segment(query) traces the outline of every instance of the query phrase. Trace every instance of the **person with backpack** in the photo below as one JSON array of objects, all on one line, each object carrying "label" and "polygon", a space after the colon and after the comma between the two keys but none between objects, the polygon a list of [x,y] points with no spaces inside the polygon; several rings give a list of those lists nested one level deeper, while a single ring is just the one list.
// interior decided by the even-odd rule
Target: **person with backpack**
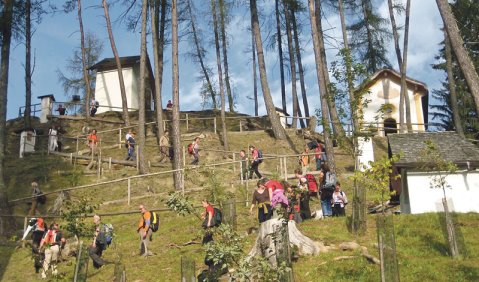
[{"label": "person with backpack", "polygon": [[332,216],[332,205],[331,207],[332,196],[335,189],[336,183],[336,174],[330,170],[329,166],[325,162],[321,166],[320,176],[319,177],[321,181],[320,197],[323,216],[327,217],[328,216]]},{"label": "person with backpack", "polygon": [[111,242],[112,238],[111,229],[108,225],[101,223],[101,219],[99,215],[93,215],[93,221],[95,226],[95,230],[92,244],[88,250],[89,255],[93,262],[93,266],[97,269],[108,263],[101,257],[103,252],[107,248]]},{"label": "person with backpack", "polygon": [[298,180],[298,186],[304,186],[305,190],[309,191],[309,196],[312,197],[317,197],[318,193],[318,184],[314,175],[310,174],[303,174],[301,170],[297,169],[294,171],[295,175],[295,176]]},{"label": "person with backpack", "polygon": [[140,212],[142,216],[139,222],[137,232],[139,234],[140,240],[140,256],[147,256],[152,255],[152,252],[148,251],[148,244],[152,239],[152,232],[151,225],[152,213],[146,209],[145,205],[141,204],[139,207]]},{"label": "person with backpack", "polygon": [[249,179],[252,179],[253,175],[253,171],[260,180],[262,177],[261,173],[259,171],[259,164],[262,163],[262,154],[261,150],[256,149],[255,146],[251,145],[250,144],[249,149],[251,153],[252,159],[249,176]]},{"label": "person with backpack", "polygon": [[324,146],[322,143],[318,143],[318,144],[314,150],[315,156],[314,154],[316,165],[316,170],[319,171],[321,170],[321,165],[323,161],[323,158]]},{"label": "person with backpack", "polygon": [[309,168],[309,161],[310,163],[309,154],[309,150],[307,146],[300,156],[299,162],[301,166],[303,176],[304,175],[305,175]]},{"label": "person with backpack", "polygon": [[203,220],[204,220],[202,225],[206,230],[202,242],[203,245],[213,241],[213,234],[211,230],[209,229],[215,226],[214,217],[215,213],[215,209],[212,204],[209,203],[208,200],[204,199],[203,201],[202,199],[202,205],[205,209],[205,211],[202,215]]},{"label": "person with backpack", "polygon": [[62,235],[60,231],[59,232],[59,227],[57,223],[50,224],[50,229],[46,232],[45,232],[43,237],[40,243],[40,250],[44,249],[45,257],[43,265],[43,270],[40,276],[44,279],[48,278],[47,277],[47,272],[51,266],[52,271],[52,275],[55,276],[58,274],[57,267],[57,263],[60,252],[60,247],[62,244]]},{"label": "person with backpack", "polygon": [[43,218],[39,217],[37,218],[32,218],[29,220],[27,229],[26,229],[22,238],[22,241],[26,239],[31,230],[32,234],[31,236],[32,240],[32,255],[34,262],[34,267],[37,274],[42,267],[42,255],[39,247],[42,239],[45,232],[46,223],[44,222]]},{"label": "person with backpack", "polygon": [[89,135],[88,134],[87,139],[88,145],[90,149],[90,154],[93,155],[96,153],[96,149],[98,144],[99,138],[97,135],[97,130],[95,129],[93,129]]},{"label": "person with backpack", "polygon": [[335,191],[333,192],[332,199],[332,216],[345,216],[345,207],[348,203],[348,201],[345,193],[341,190],[341,186],[339,180],[336,184]]},{"label": "person with backpack", "polygon": [[94,117],[96,113],[99,106],[99,102],[94,99],[96,98],[92,98],[91,100],[90,107],[90,116],[93,117]]},{"label": "person with backpack", "polygon": [[272,210],[271,203],[268,190],[266,190],[264,185],[261,185],[260,181],[258,181],[256,190],[254,192],[252,197],[252,201],[249,212],[251,216],[252,215],[254,207],[257,206],[257,217],[260,224],[272,218]]},{"label": "person with backpack", "polygon": [[128,148],[127,151],[127,156],[126,160],[128,161],[129,160],[133,161],[136,159],[135,152],[135,145],[136,143],[135,138],[135,134],[133,131],[130,135],[128,140],[127,141]]},{"label": "person with backpack", "polygon": [[198,137],[196,137],[192,143],[188,145],[188,153],[193,156],[193,160],[191,163],[191,165],[198,165],[199,161],[199,142],[200,138]]},{"label": "person with backpack", "polygon": [[29,217],[37,213],[41,214],[39,210],[38,211],[39,206],[44,205],[46,202],[46,197],[42,191],[40,189],[37,182],[33,181],[31,184],[32,190],[32,200],[31,207],[28,213]]}]

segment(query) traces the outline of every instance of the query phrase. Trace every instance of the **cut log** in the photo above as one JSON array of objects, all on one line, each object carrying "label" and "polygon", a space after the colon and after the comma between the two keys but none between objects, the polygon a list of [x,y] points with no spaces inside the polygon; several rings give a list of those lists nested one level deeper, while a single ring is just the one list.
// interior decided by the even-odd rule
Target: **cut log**
[{"label": "cut log", "polygon": [[[277,239],[286,220],[275,218],[262,223],[258,232],[255,244],[249,254],[247,259],[250,259],[256,256],[262,256],[268,259],[271,265],[275,266],[277,263],[276,251],[278,247]],[[322,247],[325,247],[320,243],[312,240],[304,235],[298,230],[294,221],[287,221],[289,242],[291,247],[296,247],[300,255],[318,255]]]}]

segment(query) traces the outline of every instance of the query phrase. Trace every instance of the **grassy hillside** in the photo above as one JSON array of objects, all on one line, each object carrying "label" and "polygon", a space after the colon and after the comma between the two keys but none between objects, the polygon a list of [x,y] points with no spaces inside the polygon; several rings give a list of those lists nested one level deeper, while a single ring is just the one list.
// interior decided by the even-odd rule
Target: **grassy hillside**
[{"label": "grassy hillside", "polygon": [[[115,225],[115,242],[104,254],[104,258],[110,261],[120,261],[126,268],[128,281],[178,281],[180,276],[180,257],[185,256],[195,260],[198,273],[203,268],[204,250],[200,244],[183,245],[191,241],[200,242],[200,222],[194,217],[181,217],[171,212],[162,212],[160,229],[154,236],[151,248],[155,255],[147,258],[138,257],[139,240],[135,231],[140,215],[136,209],[141,202],[151,208],[165,208],[164,200],[168,191],[174,190],[170,175],[131,180],[131,205],[127,206],[127,185],[125,181],[91,189],[79,190],[70,193],[71,198],[90,197],[93,204],[100,205],[96,212],[103,213],[131,211],[135,214],[116,216],[104,216],[102,221]],[[479,281],[479,247],[476,234],[479,218],[478,214],[458,214],[456,218],[460,233],[461,245],[467,253],[463,260],[452,260],[447,253],[446,240],[439,215],[435,214],[419,215],[399,215],[394,217],[401,281]],[[12,141],[7,161],[7,178],[9,199],[30,195],[30,181],[37,180],[45,192],[78,185],[111,180],[136,174],[136,168],[116,165],[110,171],[107,164],[103,164],[103,174],[99,180],[96,175],[83,172],[84,166],[77,164],[75,168],[68,160],[57,156],[38,153],[23,159],[17,159],[17,149]],[[357,251],[334,250],[314,257],[300,257],[293,265],[295,281],[379,281],[379,266],[370,263]],[[375,245],[376,241],[375,215],[369,215],[367,234],[357,238],[347,231],[346,218],[330,218],[319,221],[307,221],[300,224],[299,228],[304,234],[329,246],[337,246],[341,243],[353,241],[367,248],[372,255],[379,257]],[[207,169],[188,171],[186,178],[186,188],[191,191],[187,194],[197,205],[206,196],[207,191],[193,188],[209,189],[212,179],[218,181],[222,189],[234,193],[237,201],[243,201],[251,197],[253,182],[249,183],[247,190],[238,183],[239,171],[230,166],[216,167],[215,176]],[[16,245],[13,238],[0,241],[0,281],[41,281],[40,277],[34,271],[29,248],[15,249]],[[289,130],[290,142],[275,141],[266,131],[248,131],[241,133],[235,131],[228,134],[231,151],[245,150],[250,143],[262,148],[265,154],[293,154],[304,149],[305,139]],[[215,163],[233,159],[232,153],[224,155],[215,151],[222,148],[220,141],[203,120],[191,121],[190,132],[184,132],[182,143],[186,144],[197,134],[204,133],[206,137],[201,143],[201,163]],[[244,236],[245,244],[244,253],[249,252],[257,234],[247,234],[246,230],[258,225],[256,219],[249,215],[247,207],[242,204],[237,204],[238,232]],[[345,192],[351,196],[350,182],[346,178],[352,167],[352,160],[338,149],[336,153],[340,176]],[[82,127],[89,126],[102,130],[119,126],[112,123],[107,125],[97,122],[87,125],[80,121],[61,121],[68,135],[74,136],[81,133]],[[112,281],[115,265],[108,265],[98,271],[89,266],[89,281]],[[75,264],[73,257],[59,265],[60,277],[54,281],[71,281]],[[147,156],[153,162],[158,154],[154,135],[149,135],[147,142]],[[102,149],[102,156],[120,159],[126,155],[125,148]],[[270,160],[261,165],[261,170],[278,174],[279,160]],[[116,142],[119,133],[112,132],[101,135],[102,140]],[[16,214],[25,214],[29,207],[24,203],[19,203],[13,208]],[[287,159],[289,174],[297,165],[297,157]],[[170,166],[150,168],[152,172],[168,170]],[[375,140],[376,147],[384,147],[384,140]],[[48,197],[49,204],[53,203],[56,194]],[[71,143],[67,152],[73,152],[75,143]],[[21,125],[10,123],[11,131]],[[115,121],[115,116],[110,113],[109,120]],[[18,226],[22,226],[23,219],[18,219]],[[10,135],[9,140],[15,140],[16,136]],[[48,206],[41,209],[44,213]]]}]

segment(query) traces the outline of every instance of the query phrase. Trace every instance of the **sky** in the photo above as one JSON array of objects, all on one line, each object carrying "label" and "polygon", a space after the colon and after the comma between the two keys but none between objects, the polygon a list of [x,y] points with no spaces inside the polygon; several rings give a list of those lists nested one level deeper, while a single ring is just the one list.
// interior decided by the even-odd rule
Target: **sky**
[{"label": "sky", "polygon": [[[66,68],[67,60],[72,57],[73,51],[80,46],[80,37],[76,12],[68,14],[58,13],[45,15],[41,23],[35,27],[36,31],[32,39],[32,54],[35,54],[35,67],[32,79],[32,103],[40,103],[38,96],[53,94],[58,102],[68,100],[58,79],[57,68],[67,74]],[[407,75],[427,84],[430,92],[441,87],[441,83],[445,78],[445,73],[433,70],[431,65],[435,63],[434,57],[438,54],[443,35],[441,31],[442,23],[435,0],[412,1],[411,9]],[[249,10],[247,5],[233,8],[230,23],[227,29],[229,47],[228,52],[230,75],[236,100],[236,110],[241,113],[254,114],[253,101],[247,97],[253,97],[253,83],[251,59],[251,42]],[[180,110],[202,110],[200,93],[201,82],[198,78],[200,69],[187,55],[191,45],[185,37],[179,42],[180,70]],[[19,107],[25,104],[25,88],[24,77],[25,47],[23,43],[13,41],[11,50],[9,79],[7,119],[17,118]],[[304,50],[302,54],[310,113],[320,107],[318,87],[308,14],[304,13],[297,19],[304,24],[300,40]],[[89,6],[93,1],[83,0],[83,14],[84,30],[94,32],[104,43],[104,50],[101,58],[113,57],[107,33],[103,10],[100,6]],[[114,22],[113,29],[119,56],[131,56],[140,54],[140,32],[127,31],[124,23]],[[342,41],[339,17],[336,13],[328,12],[322,24],[329,42],[327,47],[328,64],[337,59],[337,43]],[[275,106],[281,106],[281,86],[277,51],[267,49],[265,53],[265,58],[269,85]],[[208,14],[203,10],[209,7],[203,3],[208,0],[192,0],[200,13],[198,17],[205,37],[204,47],[208,52],[206,62],[215,71],[216,63],[212,31],[207,24]],[[171,96],[171,49],[169,45],[165,52],[164,85],[162,91],[163,105]],[[270,15],[274,8],[274,0],[259,0],[258,7],[264,16],[260,19],[264,42],[269,35],[265,27],[272,19]],[[388,57],[394,69],[398,70],[392,39],[388,46]],[[112,21],[126,8],[118,4],[110,6]],[[266,114],[260,85],[258,80],[259,110],[260,115]],[[375,1],[381,3],[377,10],[388,19],[387,1]],[[286,79],[286,89],[287,97],[291,96],[291,85],[288,73]],[[396,21],[402,26],[404,22],[404,16],[397,16]],[[288,112],[292,112],[292,98],[288,98]],[[300,96],[299,83],[297,83],[299,97]],[[282,49],[287,51],[287,44]],[[153,54],[149,46],[149,54]]]}]

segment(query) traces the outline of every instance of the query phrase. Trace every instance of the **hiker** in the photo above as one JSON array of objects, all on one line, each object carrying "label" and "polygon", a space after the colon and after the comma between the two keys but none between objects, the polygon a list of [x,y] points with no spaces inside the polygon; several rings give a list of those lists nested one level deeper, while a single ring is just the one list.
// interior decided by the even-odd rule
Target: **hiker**
[{"label": "hiker", "polygon": [[58,142],[57,144],[58,139],[57,134],[58,136],[58,130],[57,132],[56,126],[52,126],[49,130],[48,134],[49,138],[48,143],[48,151],[51,152],[56,151],[56,150],[58,146]]},{"label": "hiker", "polygon": [[96,113],[99,106],[99,102],[94,99],[96,98],[92,98],[91,100],[90,109],[90,116],[93,117],[94,117]]},{"label": "hiker", "polygon": [[205,209],[205,211],[202,215],[203,223],[202,227],[206,229],[202,242],[203,245],[213,241],[213,234],[211,230],[210,229],[215,226],[214,225],[214,215],[215,211],[213,206],[212,206],[206,199],[202,200],[202,204]]},{"label": "hiker", "polygon": [[239,155],[241,159],[241,179],[246,180],[248,176],[248,158],[247,158],[245,150],[241,150],[239,154]]},{"label": "hiker", "polygon": [[298,187],[300,192],[299,201],[299,212],[303,220],[309,219],[311,218],[310,201],[310,184],[308,178],[304,177],[300,178],[300,179]]},{"label": "hiker", "polygon": [[59,227],[57,223],[50,224],[50,229],[46,232],[45,232],[43,237],[40,243],[40,249],[44,248],[45,257],[43,265],[43,270],[41,274],[43,279],[47,278],[47,272],[51,266],[52,271],[52,275],[55,276],[58,274],[57,267],[57,262],[60,251],[60,247],[62,243],[62,235],[60,231],[59,232]]},{"label": "hiker", "polygon": [[309,196],[313,197],[317,197],[318,195],[318,184],[314,175],[310,174],[303,174],[301,170],[297,168],[294,172],[296,180],[297,178],[298,180],[298,186],[304,186],[305,190],[309,191]]},{"label": "hiker", "polygon": [[262,176],[258,169],[260,163],[262,163],[262,158],[261,158],[259,150],[256,149],[255,146],[251,145],[250,144],[249,149],[251,153],[252,159],[249,176],[249,179],[252,179],[253,173],[253,171],[260,180],[262,177]]},{"label": "hiker", "polygon": [[345,206],[347,205],[348,201],[345,193],[341,190],[341,186],[339,180],[336,184],[335,190],[332,196],[332,216],[345,216]]},{"label": "hiker", "polygon": [[39,210],[38,209],[39,206],[45,204],[46,200],[46,197],[40,189],[37,182],[33,181],[31,184],[32,190],[32,200],[31,207],[28,213],[29,217],[35,214],[36,213],[41,214]]},{"label": "hiker", "polygon": [[140,240],[140,256],[147,256],[152,255],[152,252],[148,251],[148,244],[152,239],[152,231],[150,227],[151,223],[151,214],[146,208],[143,204],[139,206],[140,214],[141,212],[142,216],[139,222],[137,232],[139,234]]},{"label": "hiker", "polygon": [[93,262],[93,266],[96,268],[100,268],[107,263],[101,258],[103,251],[108,247],[107,238],[107,233],[106,226],[101,223],[101,219],[99,215],[93,215],[93,222],[95,226],[95,230],[92,244],[88,250],[89,255]]},{"label": "hiker", "polygon": [[278,181],[274,180],[270,180],[266,178],[264,178],[259,181],[259,185],[264,187],[262,188],[267,189],[271,203],[272,208],[274,209],[278,206],[280,211],[282,209],[280,208],[286,209],[289,205],[288,199],[287,198],[284,193],[284,189],[283,187]]},{"label": "hiker", "polygon": [[27,229],[26,229],[22,238],[22,241],[25,240],[29,233],[32,232],[31,239],[32,237],[32,255],[34,262],[34,266],[37,274],[42,267],[42,262],[43,258],[39,247],[42,239],[45,232],[45,223],[43,218],[32,218],[29,220]]},{"label": "hiker", "polygon": [[97,130],[95,129],[93,129],[89,135],[88,134],[87,139],[88,145],[90,149],[90,154],[93,156],[96,152],[96,150],[99,139],[97,135]]},{"label": "hiker", "polygon": [[171,111],[173,107],[173,104],[171,100],[168,100],[166,107],[166,109]]},{"label": "hiker", "polygon": [[321,170],[321,164],[323,160],[323,156],[324,146],[321,144],[323,143],[318,143],[318,144],[314,150],[315,156],[314,154],[316,165],[316,169],[317,171]]},{"label": "hiker", "polygon": [[188,149],[190,154],[192,154],[193,158],[194,158],[192,162],[191,161],[191,165],[198,165],[199,161],[199,142],[200,138],[198,137],[197,136],[191,144],[190,145],[192,150],[191,152],[190,148]]},{"label": "hiker", "polygon": [[271,202],[269,196],[269,191],[266,190],[264,185],[260,185],[260,181],[258,181],[256,189],[253,194],[252,199],[252,201],[249,213],[252,215],[254,207],[257,206],[257,215],[258,221],[260,224],[270,219],[271,219],[272,213]]},{"label": "hiker", "polygon": [[128,148],[128,139],[131,137],[132,133],[132,129],[129,129],[125,136],[125,148]]},{"label": "hiker", "polygon": [[60,113],[58,114],[61,116],[65,115],[66,111],[66,107],[65,109],[62,104],[59,104],[58,108],[55,110]]},{"label": "hiker", "polygon": [[303,176],[304,175],[305,175],[309,168],[309,150],[307,146],[300,156],[299,162],[301,166]]},{"label": "hiker", "polygon": [[159,142],[160,148],[160,162],[163,162],[167,160],[169,156],[169,145],[170,147],[168,135],[169,133],[168,131],[164,131],[164,133],[160,138]]},{"label": "hiker", "polygon": [[299,202],[300,198],[300,194],[296,192],[298,192],[298,188],[296,186],[292,186],[286,181],[282,181],[283,185],[286,190],[285,195],[288,199],[289,205],[287,209],[288,220],[293,220],[297,223],[301,223],[302,219],[300,213],[300,206]]},{"label": "hiker", "polygon": [[320,197],[323,216],[327,217],[328,216],[332,216],[332,208],[331,203],[332,197],[336,184],[336,177],[335,173],[331,172],[329,167],[325,162],[321,166],[320,177],[319,175],[321,186],[320,193]]},{"label": "hiker", "polygon": [[136,145],[135,138],[135,134],[133,131],[130,135],[128,140],[127,141],[128,148],[127,149],[127,156],[126,160],[128,161],[129,160],[133,161],[136,159],[135,152],[135,143]]}]

